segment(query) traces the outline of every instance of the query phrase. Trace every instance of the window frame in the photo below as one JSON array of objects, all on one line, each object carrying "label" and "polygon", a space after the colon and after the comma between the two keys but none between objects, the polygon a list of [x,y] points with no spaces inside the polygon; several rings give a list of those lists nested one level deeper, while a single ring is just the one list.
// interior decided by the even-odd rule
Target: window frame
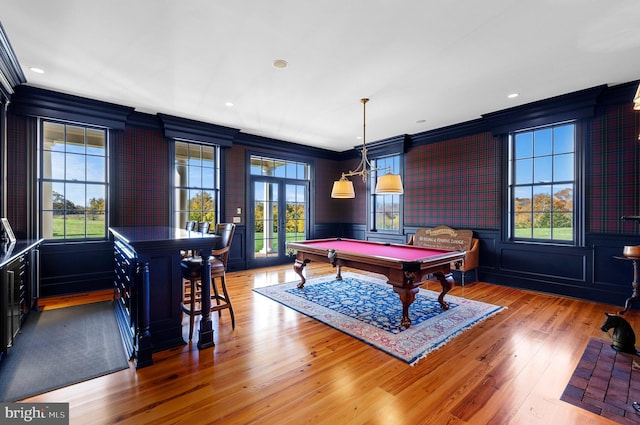
[{"label": "window frame", "polygon": [[[38,168],[38,234],[48,243],[66,243],[109,240],[108,228],[110,221],[111,192],[112,188],[111,181],[111,171],[112,161],[110,128],[102,126],[86,123],[63,120],[51,118],[37,117],[37,130],[38,150],[37,154]],[[87,130],[93,130],[103,132],[104,136],[104,181],[88,180],[85,168],[85,179],[80,181],[76,179],[61,178],[45,177],[45,163],[44,158],[45,152],[54,152],[45,148],[44,129],[46,123],[65,126],[65,147],[66,145],[66,127],[81,127],[84,131],[85,147],[87,142]],[[85,186],[85,197],[87,193],[86,189],[88,185],[99,185],[104,187],[104,211],[103,236],[88,236],[86,223],[89,208],[86,204],[84,208],[85,222],[84,237],[67,237],[66,217],[64,228],[63,237],[45,237],[45,212],[50,210],[44,208],[45,183],[58,183],[67,184],[71,182]],[[96,157],[85,150],[84,154],[72,153],[76,155],[83,155],[87,166],[87,157]],[[51,212],[55,211],[52,205]]]},{"label": "window frame", "polygon": [[[514,129],[505,134],[506,145],[505,168],[505,209],[506,226],[503,227],[505,232],[505,239],[511,242],[558,246],[581,246],[584,242],[584,179],[584,135],[588,133],[585,128],[586,124],[583,120],[575,119],[567,119],[531,127]],[[515,152],[514,145],[516,135],[546,129],[551,129],[567,125],[572,123],[574,128],[573,167],[573,180],[553,180],[546,182],[516,185],[515,180],[515,169],[513,165]],[[573,184],[573,209],[572,213],[573,233],[571,239],[555,239],[535,238],[533,234],[534,224],[531,225],[532,237],[515,237],[515,199],[514,192],[515,188],[528,186],[532,188],[548,185],[552,186],[555,184]]]},{"label": "window frame", "polygon": [[[379,176],[388,172],[399,174],[404,182],[404,165],[405,155],[401,152],[391,153],[392,154],[378,155],[370,159],[372,169],[368,176],[367,193],[367,226],[370,232],[375,232],[381,234],[399,235],[403,234],[404,224],[404,201],[403,194],[385,194],[381,195],[375,194],[375,186]],[[376,219],[377,213],[377,204],[378,200],[396,199],[393,197],[397,197],[398,201],[397,211],[398,217],[397,228],[378,228]],[[397,158],[397,168],[386,164],[389,159],[395,162],[395,158]],[[380,167],[382,172],[377,171],[381,159],[386,163]]]},{"label": "window frame", "polygon": [[[222,183],[221,179],[223,174],[222,168],[223,164],[222,150],[220,145],[191,140],[179,139],[173,139],[170,158],[171,162],[171,220],[172,226],[179,228],[184,228],[187,220],[191,220],[191,209],[181,210],[179,204],[177,190],[186,190],[189,192],[192,190],[209,191],[214,193],[213,200],[214,204],[213,209],[213,220],[197,220],[200,221],[210,221],[210,226],[209,231],[212,232],[217,224],[221,222],[221,213],[222,209],[221,200],[221,191]],[[177,180],[176,160],[177,144],[180,143],[186,144],[189,150],[193,146],[205,147],[213,149],[214,164],[213,170],[214,188],[206,187],[202,184],[199,186],[190,186],[188,179],[186,186],[179,186]],[[206,210],[200,210],[199,213],[203,213]],[[187,219],[182,216],[186,214]],[[188,199],[189,204],[192,199]],[[200,166],[202,169],[202,161]],[[186,175],[188,176],[188,170]]]}]

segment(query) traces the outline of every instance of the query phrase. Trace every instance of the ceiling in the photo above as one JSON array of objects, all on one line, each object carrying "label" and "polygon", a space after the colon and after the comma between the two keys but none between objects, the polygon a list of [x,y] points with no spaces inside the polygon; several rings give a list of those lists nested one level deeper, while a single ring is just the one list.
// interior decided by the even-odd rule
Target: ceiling
[{"label": "ceiling", "polygon": [[[479,118],[480,115],[603,84],[615,85],[640,79],[640,0],[486,0],[481,2],[468,0],[326,0],[311,2],[296,0],[248,0],[222,1],[200,0],[55,0],[3,0],[0,19],[30,85],[119,104],[147,113],[161,113],[232,127],[247,133],[338,151],[348,150],[363,142],[356,137],[363,135],[363,97],[371,98],[366,107],[366,141],[370,142],[403,134],[413,134]],[[288,62],[288,67],[280,70],[272,65],[277,58]],[[29,67],[43,68],[44,74],[33,73]],[[510,93],[520,93],[517,98],[507,98]]]}]

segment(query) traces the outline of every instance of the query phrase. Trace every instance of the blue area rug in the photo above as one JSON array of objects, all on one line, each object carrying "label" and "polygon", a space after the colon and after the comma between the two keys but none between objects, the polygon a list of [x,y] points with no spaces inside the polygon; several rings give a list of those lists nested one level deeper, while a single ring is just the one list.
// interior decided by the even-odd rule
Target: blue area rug
[{"label": "blue area rug", "polygon": [[390,285],[384,280],[354,273],[348,272],[342,274],[344,279],[338,282],[333,275],[307,279],[303,289],[296,288],[298,281],[253,289],[261,294],[363,341],[412,365],[432,351],[440,347],[456,335],[505,308],[503,307],[449,295],[444,298],[450,305],[449,310],[442,310],[437,300],[439,293],[421,288],[409,310],[412,325],[408,328],[402,327],[400,323],[402,315],[402,303]]}]

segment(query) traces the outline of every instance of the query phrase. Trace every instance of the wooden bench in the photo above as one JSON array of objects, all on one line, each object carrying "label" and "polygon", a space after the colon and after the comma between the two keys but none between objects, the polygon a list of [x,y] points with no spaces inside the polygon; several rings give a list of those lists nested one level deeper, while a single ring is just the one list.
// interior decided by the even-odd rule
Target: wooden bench
[{"label": "wooden bench", "polygon": [[479,265],[479,239],[473,237],[473,232],[470,230],[456,230],[446,226],[439,226],[434,228],[422,228],[417,230],[415,234],[410,237],[408,244],[413,245],[435,248],[452,250],[465,251],[465,256],[464,260],[451,263],[451,269],[460,271],[462,287],[465,283],[465,272],[473,270],[475,273],[475,280],[478,281],[478,274],[477,269]]}]

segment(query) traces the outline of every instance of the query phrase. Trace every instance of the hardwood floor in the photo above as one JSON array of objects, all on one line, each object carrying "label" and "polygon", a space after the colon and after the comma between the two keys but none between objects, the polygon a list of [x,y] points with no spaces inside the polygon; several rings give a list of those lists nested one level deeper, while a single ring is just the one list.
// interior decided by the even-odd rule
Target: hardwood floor
[{"label": "hardwood floor", "polygon": [[[241,424],[602,424],[615,423],[558,400],[590,337],[609,339],[600,329],[605,311],[614,312],[621,308],[482,283],[474,283],[455,287],[450,294],[506,306],[506,310],[471,328],[412,367],[370,346],[253,292],[253,288],[297,279],[291,265],[229,273],[227,279],[236,314],[236,329],[232,330],[228,313],[224,311],[221,319],[214,315],[215,347],[199,351],[195,341],[182,347],[154,354],[155,365],[137,371],[132,368],[35,397],[28,401],[70,403],[71,424],[157,424],[182,423],[191,425],[212,423]],[[45,299],[40,304],[46,309],[111,298],[111,290],[100,293]],[[334,273],[329,265],[310,263],[305,272],[308,277]],[[636,330],[640,324],[639,313],[635,309],[624,316]],[[184,336],[188,337],[188,321],[185,317]]]}]

